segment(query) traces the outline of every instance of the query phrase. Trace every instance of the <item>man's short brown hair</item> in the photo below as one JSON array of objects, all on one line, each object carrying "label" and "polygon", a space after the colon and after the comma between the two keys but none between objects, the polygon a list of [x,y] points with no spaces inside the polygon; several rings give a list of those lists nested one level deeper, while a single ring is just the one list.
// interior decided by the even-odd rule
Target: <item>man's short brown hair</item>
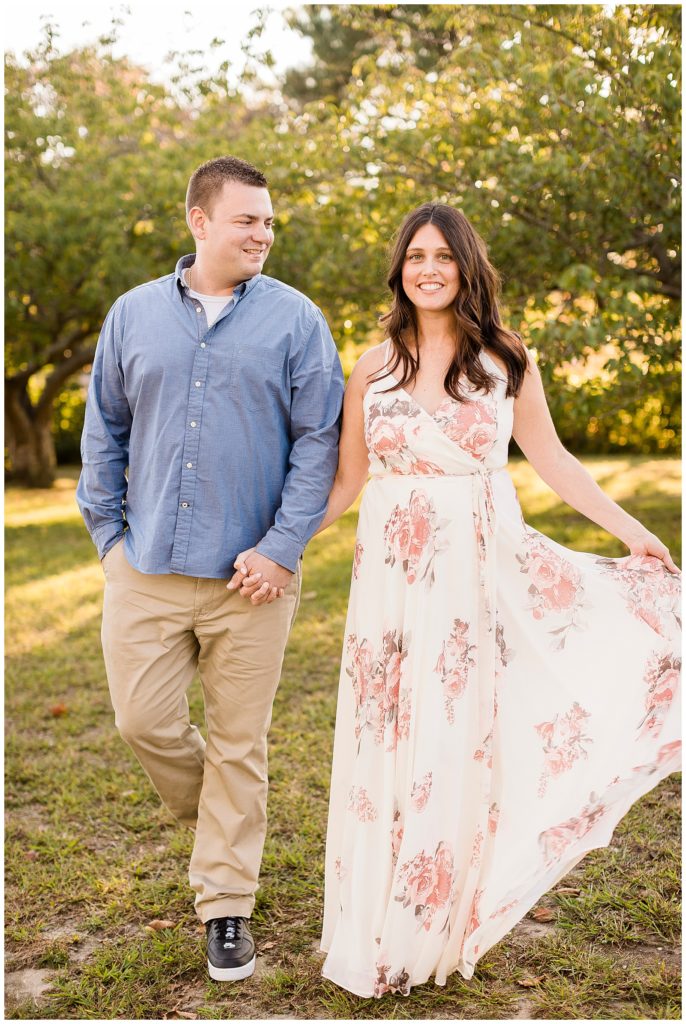
[{"label": "man's short brown hair", "polygon": [[187,215],[193,207],[197,206],[204,210],[207,215],[211,217],[214,201],[221,191],[225,182],[234,181],[260,188],[268,187],[267,179],[263,173],[247,162],[235,157],[229,156],[215,158],[203,164],[194,171],[189,181],[186,198],[186,209]]}]

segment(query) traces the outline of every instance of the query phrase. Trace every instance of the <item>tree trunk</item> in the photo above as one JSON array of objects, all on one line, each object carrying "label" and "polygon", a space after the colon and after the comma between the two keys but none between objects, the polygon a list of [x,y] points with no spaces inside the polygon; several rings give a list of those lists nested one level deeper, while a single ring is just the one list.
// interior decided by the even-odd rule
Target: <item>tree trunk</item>
[{"label": "tree trunk", "polygon": [[24,382],[5,380],[5,437],[8,460],[7,474],[10,479],[30,487],[50,487],[54,483],[56,464],[55,446],[51,428],[52,420],[51,409],[42,409],[39,414],[31,404]]}]

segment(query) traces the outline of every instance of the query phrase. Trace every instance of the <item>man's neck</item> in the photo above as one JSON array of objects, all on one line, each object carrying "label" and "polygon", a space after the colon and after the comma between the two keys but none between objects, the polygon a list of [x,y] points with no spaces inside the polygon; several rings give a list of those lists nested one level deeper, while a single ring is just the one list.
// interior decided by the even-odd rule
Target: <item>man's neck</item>
[{"label": "man's neck", "polygon": [[197,255],[195,262],[186,270],[186,279],[191,290],[203,295],[229,297],[233,294],[234,288],[241,282],[228,280],[225,272],[214,271],[204,265]]}]

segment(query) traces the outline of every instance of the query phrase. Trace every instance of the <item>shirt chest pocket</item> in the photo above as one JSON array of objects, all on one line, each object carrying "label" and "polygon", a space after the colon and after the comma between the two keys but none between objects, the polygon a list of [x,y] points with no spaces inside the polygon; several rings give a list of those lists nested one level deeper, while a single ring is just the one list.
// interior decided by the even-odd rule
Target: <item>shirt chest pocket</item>
[{"label": "shirt chest pocket", "polygon": [[230,375],[229,390],[232,400],[251,409],[258,410],[275,401],[283,401],[287,391],[288,366],[285,355],[272,351],[264,351],[248,343],[240,346],[234,354]]}]

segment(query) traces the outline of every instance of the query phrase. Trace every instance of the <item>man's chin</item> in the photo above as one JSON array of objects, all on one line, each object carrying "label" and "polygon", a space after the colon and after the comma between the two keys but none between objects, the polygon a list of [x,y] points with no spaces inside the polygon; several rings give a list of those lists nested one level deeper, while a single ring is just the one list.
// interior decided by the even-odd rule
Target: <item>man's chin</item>
[{"label": "man's chin", "polygon": [[247,260],[242,263],[242,270],[244,273],[246,279],[255,276],[261,272],[265,262],[265,260]]}]

